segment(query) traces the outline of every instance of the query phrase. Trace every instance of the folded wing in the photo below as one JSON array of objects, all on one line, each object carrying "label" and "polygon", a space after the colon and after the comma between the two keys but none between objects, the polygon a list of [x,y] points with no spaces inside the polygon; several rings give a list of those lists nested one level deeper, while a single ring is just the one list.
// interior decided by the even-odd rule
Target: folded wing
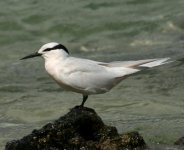
[{"label": "folded wing", "polygon": [[[126,77],[130,75],[140,71],[146,68],[150,68],[165,64],[171,62],[170,60],[169,62],[169,58],[163,58],[159,59],[152,59],[133,61],[122,61],[107,63],[93,61],[89,60],[79,59],[71,60],[72,64],[68,63],[68,65],[70,65],[70,72],[64,76],[68,79],[64,80],[66,84],[70,85],[78,91],[76,92],[86,93],[87,95],[91,94],[95,94],[107,92],[108,91]],[[71,69],[72,65],[73,69]],[[75,64],[72,63],[75,62]]]}]

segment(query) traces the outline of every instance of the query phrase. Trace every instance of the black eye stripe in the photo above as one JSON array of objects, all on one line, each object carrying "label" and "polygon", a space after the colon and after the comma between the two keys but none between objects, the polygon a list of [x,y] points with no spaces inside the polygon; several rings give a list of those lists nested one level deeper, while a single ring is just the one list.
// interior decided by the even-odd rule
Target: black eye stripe
[{"label": "black eye stripe", "polygon": [[69,52],[67,48],[63,45],[61,44],[59,44],[51,48],[46,48],[48,49],[43,50],[44,52],[58,49],[62,49],[69,54]]},{"label": "black eye stripe", "polygon": [[42,51],[46,52],[44,51],[48,51],[52,50],[52,48],[48,48]]}]

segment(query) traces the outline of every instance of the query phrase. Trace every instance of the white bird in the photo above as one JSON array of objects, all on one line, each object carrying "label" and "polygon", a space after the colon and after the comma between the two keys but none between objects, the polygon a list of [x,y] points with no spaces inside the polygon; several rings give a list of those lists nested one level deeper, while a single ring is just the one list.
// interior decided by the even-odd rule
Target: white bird
[{"label": "white bird", "polygon": [[117,84],[128,76],[135,73],[145,69],[146,68],[150,68],[168,63],[170,58],[148,59],[144,60],[128,61],[119,61],[107,63],[103,62],[94,61],[92,60],[73,57],[70,56],[68,51],[66,47],[61,44],[55,42],[51,42],[44,45],[35,53],[22,58],[21,60],[39,56],[43,57],[45,61],[45,68],[49,75],[62,87],[67,90],[83,94],[83,100],[80,106],[83,107],[84,104],[88,97],[88,95],[105,93],[112,89]]}]

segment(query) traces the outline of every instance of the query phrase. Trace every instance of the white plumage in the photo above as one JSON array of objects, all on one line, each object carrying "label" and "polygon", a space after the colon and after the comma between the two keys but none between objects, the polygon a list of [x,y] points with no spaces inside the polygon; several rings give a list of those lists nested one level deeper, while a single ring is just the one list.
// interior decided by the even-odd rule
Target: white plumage
[{"label": "white plumage", "polygon": [[81,105],[82,107],[90,94],[99,94],[107,92],[125,78],[130,75],[142,70],[146,68],[150,68],[164,64],[170,62],[168,58],[151,59],[131,61],[120,61],[107,63],[89,60],[89,59],[76,58],[70,56],[68,50],[61,44],[60,44],[54,42],[43,45],[39,50],[39,51],[34,54],[32,54],[21,59],[25,59],[37,56],[42,56],[45,60],[45,68],[49,75],[62,87],[67,90],[83,94],[83,101]]}]

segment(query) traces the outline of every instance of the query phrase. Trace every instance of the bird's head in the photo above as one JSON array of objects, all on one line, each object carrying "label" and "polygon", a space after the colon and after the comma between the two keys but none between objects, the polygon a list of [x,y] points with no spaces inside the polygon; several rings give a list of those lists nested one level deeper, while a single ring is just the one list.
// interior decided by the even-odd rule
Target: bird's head
[{"label": "bird's head", "polygon": [[45,58],[47,58],[55,56],[55,57],[58,56],[66,56],[70,53],[69,52],[65,46],[61,44],[54,42],[50,42],[52,43],[48,43],[42,46],[38,51],[39,52],[36,52],[22,58],[21,59],[21,60],[35,57],[41,56]]}]

